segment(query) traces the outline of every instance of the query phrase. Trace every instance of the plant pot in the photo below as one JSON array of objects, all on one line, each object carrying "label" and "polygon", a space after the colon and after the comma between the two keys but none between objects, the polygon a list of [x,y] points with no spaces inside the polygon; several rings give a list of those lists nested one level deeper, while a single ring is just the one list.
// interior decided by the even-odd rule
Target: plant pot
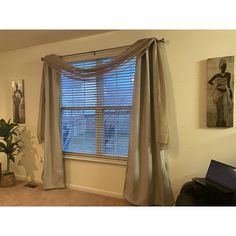
[{"label": "plant pot", "polygon": [[16,178],[14,173],[12,172],[10,173],[4,173],[1,177],[0,187],[11,187],[15,185],[16,183]]}]

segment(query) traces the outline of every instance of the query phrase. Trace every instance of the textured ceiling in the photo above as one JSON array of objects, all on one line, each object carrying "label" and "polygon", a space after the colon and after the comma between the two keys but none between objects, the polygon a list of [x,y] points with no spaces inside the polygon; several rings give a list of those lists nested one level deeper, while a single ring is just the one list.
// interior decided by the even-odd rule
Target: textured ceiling
[{"label": "textured ceiling", "polygon": [[103,33],[110,32],[110,30],[0,30],[0,52],[1,52],[23,48],[50,43],[76,38],[99,34]]}]

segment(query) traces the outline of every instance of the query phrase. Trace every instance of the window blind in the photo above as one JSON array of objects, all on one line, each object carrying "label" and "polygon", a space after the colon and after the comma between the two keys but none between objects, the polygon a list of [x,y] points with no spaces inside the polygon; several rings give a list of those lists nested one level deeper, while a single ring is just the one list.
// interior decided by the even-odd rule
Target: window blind
[{"label": "window blind", "polygon": [[[136,66],[136,60],[132,59],[115,69],[101,76],[79,80],[70,79],[62,75],[61,78],[61,125],[62,143],[63,151],[76,153],[91,154],[99,156],[104,156],[127,157],[128,153],[129,136],[130,132],[130,122],[133,97],[133,90]],[[74,62],[73,65],[83,68],[90,68],[102,63],[108,62],[112,58],[105,58],[101,59],[91,60],[86,61]]]}]

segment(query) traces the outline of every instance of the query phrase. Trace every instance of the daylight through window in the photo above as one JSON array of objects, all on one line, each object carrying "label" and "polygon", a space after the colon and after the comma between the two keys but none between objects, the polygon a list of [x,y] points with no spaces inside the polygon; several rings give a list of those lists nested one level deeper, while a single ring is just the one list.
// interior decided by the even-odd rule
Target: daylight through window
[{"label": "daylight through window", "polygon": [[[81,80],[74,80],[62,76],[61,81],[61,128],[63,151],[66,152],[89,154],[100,156],[127,157],[129,140],[130,128],[131,111],[133,99],[133,90],[136,65],[136,60],[133,59],[106,74],[92,78],[88,78]],[[102,63],[108,62],[112,58],[101,58],[103,59],[90,60],[71,63],[77,67],[86,68],[90,68]]]}]

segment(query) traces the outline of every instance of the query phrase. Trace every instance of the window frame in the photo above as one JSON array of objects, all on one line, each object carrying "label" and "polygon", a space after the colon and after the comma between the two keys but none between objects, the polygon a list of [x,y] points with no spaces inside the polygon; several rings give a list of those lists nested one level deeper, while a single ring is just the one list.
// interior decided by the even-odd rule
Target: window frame
[{"label": "window frame", "polygon": [[[122,165],[126,166],[127,162],[128,156],[120,156],[110,155],[102,153],[102,142],[98,142],[97,136],[96,139],[96,153],[93,154],[77,152],[64,152],[63,150],[63,157],[66,159],[78,160],[85,161],[94,162],[105,163],[109,164]],[[97,60],[112,57],[114,57],[126,50],[124,49],[116,49],[113,51],[104,51],[97,53],[91,51],[91,54],[89,54],[75,55],[63,58],[63,60],[67,62],[74,63],[82,61],[93,60]],[[101,109],[97,104],[95,108],[94,106],[94,110],[96,110],[96,123],[97,124],[97,119],[102,119],[102,114],[105,109],[106,111],[104,104]],[[88,109],[88,107],[73,108],[69,107],[64,107],[66,108],[61,107],[61,112],[64,110],[73,110],[73,109],[77,110]],[[120,106],[122,107],[117,106],[117,108],[125,109],[129,109],[132,117],[132,105],[130,106]],[[100,125],[96,125],[96,127],[96,133],[98,128],[102,129],[103,128],[98,126]],[[100,109],[100,118],[98,118],[97,111],[99,111]],[[96,76],[96,84],[99,79],[99,75],[97,78]],[[110,107],[109,108],[109,109],[113,109],[116,107],[114,106]],[[101,130],[99,133],[102,134]],[[99,139],[102,140],[102,138]]]}]

